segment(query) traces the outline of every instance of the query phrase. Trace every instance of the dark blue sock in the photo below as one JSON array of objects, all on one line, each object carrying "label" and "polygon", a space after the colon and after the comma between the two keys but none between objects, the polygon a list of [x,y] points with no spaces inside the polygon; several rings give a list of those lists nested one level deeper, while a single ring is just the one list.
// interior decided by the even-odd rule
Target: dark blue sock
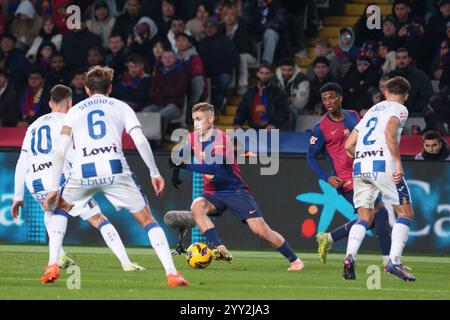
[{"label": "dark blue sock", "polygon": [[380,248],[383,256],[389,255],[391,246],[391,231],[392,229],[389,223],[389,219],[388,212],[385,207],[382,207],[375,215],[374,219],[375,225],[376,236],[380,244]]},{"label": "dark blue sock", "polygon": [[338,241],[344,238],[348,237],[350,230],[353,225],[357,220],[357,219],[350,221],[343,225],[331,231],[331,236],[334,242]]},{"label": "dark blue sock", "polygon": [[297,256],[286,240],[281,247],[277,248],[277,249],[283,256],[287,258],[289,262],[293,262],[297,260],[298,258]]},{"label": "dark blue sock", "polygon": [[218,233],[215,227],[214,227],[205,231],[203,234],[205,236],[206,240],[206,244],[211,247],[217,247],[223,244],[219,238]]}]

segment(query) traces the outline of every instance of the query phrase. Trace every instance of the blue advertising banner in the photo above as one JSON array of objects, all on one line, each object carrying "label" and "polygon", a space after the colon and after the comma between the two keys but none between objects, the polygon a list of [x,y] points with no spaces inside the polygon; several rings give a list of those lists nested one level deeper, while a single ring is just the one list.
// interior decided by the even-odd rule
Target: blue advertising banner
[{"label": "blue advertising banner", "polygon": [[[330,230],[356,217],[351,206],[327,183],[319,180],[309,168],[304,157],[281,155],[278,174],[271,176],[260,176],[260,165],[241,165],[242,174],[270,226],[281,233],[298,250],[315,250],[315,233]],[[405,160],[404,165],[407,180],[411,192],[415,215],[406,249],[411,252],[450,253],[450,163]],[[46,242],[40,208],[31,200],[26,201],[24,213],[17,221],[13,220],[9,213],[13,197],[14,168],[18,157],[18,152],[0,152],[0,242]],[[192,189],[192,174],[182,170],[183,183],[178,191],[170,185],[170,174],[167,164],[168,153],[156,155],[156,160],[167,184],[164,198],[155,198],[147,173],[147,169],[138,154],[134,153],[126,155],[131,168],[137,175],[142,185],[143,190],[149,197],[153,213],[165,230],[172,246],[176,243],[177,234],[163,224],[163,215],[170,210],[185,210],[190,208]],[[255,236],[231,214],[226,212],[223,216],[214,220],[223,241],[232,248],[269,248],[265,242]],[[101,194],[95,197],[105,214],[116,227],[126,245],[149,245],[147,235],[129,213],[124,210],[117,212]],[[65,243],[103,243],[100,234],[87,223],[70,217]],[[362,246],[362,250],[378,251],[378,243],[371,232]],[[335,250],[344,250],[347,242],[341,241],[333,245]]]}]

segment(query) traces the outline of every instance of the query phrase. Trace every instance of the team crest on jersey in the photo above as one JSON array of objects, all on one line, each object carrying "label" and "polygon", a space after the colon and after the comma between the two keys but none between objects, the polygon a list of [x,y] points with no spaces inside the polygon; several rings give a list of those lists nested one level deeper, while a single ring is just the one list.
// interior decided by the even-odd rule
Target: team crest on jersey
[{"label": "team crest on jersey", "polygon": [[310,144],[315,144],[317,142],[318,138],[313,136],[311,136],[310,139]]},{"label": "team crest on jersey", "polygon": [[400,119],[402,120],[406,119],[407,116],[405,112],[400,112],[399,116],[400,114]]}]

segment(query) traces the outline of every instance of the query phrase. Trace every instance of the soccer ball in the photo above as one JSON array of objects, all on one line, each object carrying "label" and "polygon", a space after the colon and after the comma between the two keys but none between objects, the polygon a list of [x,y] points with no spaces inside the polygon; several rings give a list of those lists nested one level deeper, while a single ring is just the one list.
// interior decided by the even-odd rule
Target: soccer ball
[{"label": "soccer ball", "polygon": [[186,253],[186,260],[189,265],[193,268],[198,269],[202,269],[208,267],[212,260],[212,251],[208,248],[206,244],[200,243],[194,243],[189,246]]}]

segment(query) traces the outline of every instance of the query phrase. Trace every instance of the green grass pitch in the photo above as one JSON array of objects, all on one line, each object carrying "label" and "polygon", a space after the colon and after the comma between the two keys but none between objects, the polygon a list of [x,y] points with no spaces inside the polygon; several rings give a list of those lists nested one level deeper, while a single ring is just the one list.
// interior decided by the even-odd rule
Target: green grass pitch
[{"label": "green grass pitch", "polygon": [[162,267],[153,250],[145,248],[132,248],[128,249],[131,260],[139,263],[149,269],[143,272],[123,272],[118,262],[108,248],[71,246],[65,248],[81,269],[81,289],[67,289],[67,280],[70,276],[65,270],[61,270],[61,278],[55,283],[43,285],[39,282],[47,257],[47,247],[35,245],[0,245],[0,299],[175,299],[239,299],[243,300],[254,299],[262,300],[267,299],[450,299],[450,257],[405,255],[403,262],[413,268],[413,273],[417,278],[416,283],[406,283],[395,277],[381,272],[380,289],[368,290],[367,279],[371,275],[365,272],[370,265],[380,266],[381,257],[377,255],[361,254],[358,258],[357,281],[343,281],[341,277],[343,253],[331,254],[326,265],[320,263],[315,253],[305,253],[300,255],[305,263],[305,270],[298,272],[287,272],[287,262],[276,252],[258,251],[232,251],[235,259],[230,263],[213,261],[207,269],[196,270],[189,267],[182,256],[175,256],[176,265],[190,283],[189,288],[168,288]]}]

